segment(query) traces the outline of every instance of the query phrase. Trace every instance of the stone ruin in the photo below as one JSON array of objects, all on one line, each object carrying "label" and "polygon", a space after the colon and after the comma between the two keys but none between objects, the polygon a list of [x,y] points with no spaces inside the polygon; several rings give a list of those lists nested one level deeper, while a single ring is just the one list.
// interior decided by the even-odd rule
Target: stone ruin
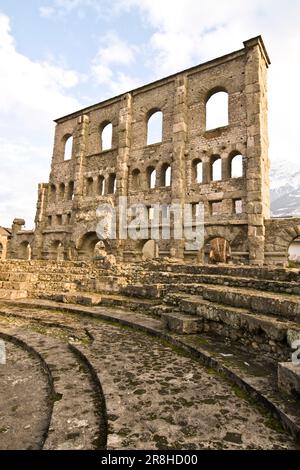
[{"label": "stone ruin", "polygon": [[[288,268],[288,248],[300,235],[300,218],[270,218],[267,113],[267,71],[270,61],[261,36],[245,41],[242,49],[58,119],[49,182],[39,185],[35,231],[23,231],[24,220],[15,218],[11,230],[5,236],[7,246],[0,265],[0,337],[35,352],[47,369],[50,394],[57,397],[45,425],[47,438],[36,444],[41,448],[105,448],[108,438],[109,448],[128,448],[138,438],[121,439],[125,432],[118,420],[119,409],[123,410],[123,418],[135,428],[122,387],[113,386],[109,377],[117,363],[108,372],[105,368],[105,357],[101,357],[102,343],[99,320],[113,322],[161,339],[186,352],[249,395],[262,405],[294,439],[300,439],[300,372],[298,348],[300,344],[300,270]],[[99,240],[96,231],[96,210],[100,203],[109,202],[116,207],[119,196],[126,196],[130,204],[144,202],[150,210],[155,203],[204,204],[204,246],[197,251],[188,249],[182,240],[125,239]],[[65,406],[82,392],[76,381],[76,374],[67,375],[76,392],[66,386],[63,373],[54,381],[62,361],[82,364],[100,404],[101,430],[88,437],[74,422],[84,423],[84,416],[79,409]],[[210,104],[221,96],[227,107],[218,126],[210,127]],[[157,115],[161,121],[160,135],[150,138],[151,121]],[[156,437],[156,447],[168,445],[167,430],[162,442]],[[132,398],[147,393],[144,389],[132,389]],[[139,341],[136,336],[131,356],[140,359],[134,348]],[[129,391],[137,382],[131,378],[126,381]],[[61,418],[72,425],[64,429]],[[225,441],[233,433],[229,431],[221,438]],[[107,425],[116,433],[110,438]],[[126,364],[126,347],[121,353]],[[109,142],[104,139],[111,131]]]},{"label": "stone ruin", "polygon": [[[150,236],[140,240],[116,240],[107,247],[108,252],[114,254],[119,262],[141,261],[145,247],[149,247],[153,257],[174,257],[188,264],[206,262],[214,240],[220,239],[227,244],[231,256],[223,259],[235,264],[268,265],[287,265],[290,243],[300,236],[300,218],[274,219],[270,218],[269,171],[267,114],[267,72],[270,61],[261,36],[244,42],[243,49],[168,77],[61,118],[56,121],[54,148],[49,183],[40,183],[34,232],[22,230],[23,219],[16,219],[13,224],[8,257],[12,259],[28,259],[30,246],[32,259],[50,259],[81,260],[93,258],[95,245],[99,241],[95,229],[97,224],[96,209],[100,203],[111,202],[116,206],[119,196],[127,196],[129,206],[143,201],[149,208],[158,202],[170,206],[173,202],[193,204],[203,203],[205,224],[204,247],[198,251],[189,251],[181,240],[151,240]],[[221,122],[216,115],[216,128],[210,129],[211,105],[221,98],[225,107]],[[154,144],[151,140],[151,122],[157,115],[161,120]],[[109,142],[105,137],[110,128]]]}]

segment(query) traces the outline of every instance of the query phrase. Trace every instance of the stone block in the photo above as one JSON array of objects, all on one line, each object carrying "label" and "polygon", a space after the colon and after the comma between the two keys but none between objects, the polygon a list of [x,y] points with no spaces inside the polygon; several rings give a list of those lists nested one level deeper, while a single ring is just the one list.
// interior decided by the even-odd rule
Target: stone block
[{"label": "stone block", "polygon": [[299,399],[300,399],[300,364],[295,364],[289,362],[285,363],[278,363],[278,386],[281,391]]},{"label": "stone block", "polygon": [[161,317],[164,327],[173,332],[179,334],[195,334],[203,331],[203,321],[199,318],[195,316],[191,316],[178,313],[174,312],[175,313],[162,313]]}]

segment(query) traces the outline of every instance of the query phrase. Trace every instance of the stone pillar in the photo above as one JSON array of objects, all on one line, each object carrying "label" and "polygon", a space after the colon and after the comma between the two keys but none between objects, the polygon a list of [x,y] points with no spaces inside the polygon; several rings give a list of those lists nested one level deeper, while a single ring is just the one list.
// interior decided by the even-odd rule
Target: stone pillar
[{"label": "stone pillar", "polygon": [[[187,76],[181,76],[176,79],[175,84],[174,101],[173,144],[172,182],[171,190],[172,194],[172,203],[179,204],[183,207],[185,201],[186,185],[185,159],[187,150],[186,146],[187,138]],[[185,245],[184,240],[175,240],[172,238],[170,242],[171,250],[171,256],[182,259],[184,258],[184,249]]]},{"label": "stone pillar", "polygon": [[42,233],[46,225],[45,214],[45,210],[47,206],[48,194],[49,189],[49,185],[45,183],[41,183],[38,187],[38,197],[36,209],[35,224],[35,230],[34,239],[32,245],[32,259],[41,259],[42,257],[43,233]]},{"label": "stone pillar", "polygon": [[203,184],[206,184],[210,182],[211,180],[211,168],[210,157],[208,156],[203,156],[202,161],[203,167],[202,172],[203,170]]},{"label": "stone pillar", "polygon": [[82,195],[83,195],[84,187],[83,173],[86,165],[86,146],[88,134],[89,126],[89,115],[81,115],[78,119],[76,128],[73,137],[73,143],[75,164],[74,177],[74,192],[73,207],[75,210],[78,206],[78,202]]},{"label": "stone pillar", "polygon": [[258,37],[245,42],[244,45],[247,50],[245,70],[245,89],[247,116],[247,204],[246,209],[248,220],[249,260],[250,264],[262,265],[264,262],[264,252],[265,234],[264,219],[270,217],[270,207],[269,184],[268,174],[269,170],[268,147],[267,110],[267,69],[270,63],[262,38]]},{"label": "stone pillar", "polygon": [[[128,162],[130,153],[131,137],[132,106],[132,95],[129,93],[123,96],[120,106],[119,115],[119,134],[118,155],[116,173],[117,180],[116,185],[117,190],[116,193],[117,199],[121,196],[128,196],[129,173],[128,172]],[[124,240],[117,240],[116,247],[116,257],[118,261],[122,261],[123,257],[124,245],[125,245]],[[117,217],[117,238],[119,235],[119,224],[120,222]],[[118,199],[115,203],[118,209]]]},{"label": "stone pillar", "polygon": [[[78,116],[77,125],[74,131],[73,138],[73,159],[75,160],[74,169],[74,193],[72,209],[73,214],[73,220],[74,222],[76,217],[76,213],[80,208],[80,201],[83,195],[85,187],[84,182],[83,174],[86,166],[86,147],[89,129],[89,116],[87,115]],[[72,237],[74,237],[74,232],[70,239],[66,241],[68,245],[75,246],[76,240]]]},{"label": "stone pillar", "polygon": [[11,237],[9,245],[9,256],[7,256],[11,259],[17,259],[18,257],[18,246],[17,233],[22,230],[22,228],[25,224],[25,220],[23,219],[15,218],[13,221],[11,233]]},{"label": "stone pillar", "polygon": [[222,176],[221,174],[222,180],[228,180],[230,176],[229,160],[227,155],[223,155],[221,156],[222,168]]}]

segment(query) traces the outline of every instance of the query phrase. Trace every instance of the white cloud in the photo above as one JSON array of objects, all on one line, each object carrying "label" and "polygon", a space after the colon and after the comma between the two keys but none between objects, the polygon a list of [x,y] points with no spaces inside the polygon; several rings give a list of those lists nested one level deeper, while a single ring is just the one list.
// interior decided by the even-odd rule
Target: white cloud
[{"label": "white cloud", "polygon": [[92,71],[97,81],[100,85],[105,84],[109,84],[112,78],[113,74],[113,72],[111,68],[104,64],[98,63],[97,64],[96,60],[92,66]]},{"label": "white cloud", "polygon": [[115,33],[110,32],[103,37],[101,41],[101,45],[95,58],[93,59],[91,68],[93,76],[100,85],[105,85],[108,96],[122,93],[134,88],[140,84],[140,80],[127,73],[120,71],[120,67],[127,67],[134,63],[136,59],[136,56],[139,51],[138,47],[127,43],[116,35]]},{"label": "white cloud", "polygon": [[34,213],[36,205],[38,183],[42,181],[47,181],[49,170],[49,148],[41,146],[35,146],[26,141],[19,141],[16,139],[17,144],[0,137],[0,155],[1,161],[0,184],[0,226],[10,226],[14,217],[18,217],[25,218],[27,227],[32,229],[33,223]]},{"label": "white cloud", "polygon": [[49,18],[53,16],[55,12],[55,9],[53,7],[47,6],[43,6],[39,8],[40,15],[44,18]]},{"label": "white cloud", "polygon": [[122,40],[114,33],[111,32],[106,34],[102,40],[103,46],[99,50],[97,56],[95,60],[107,65],[111,64],[124,65],[128,65],[134,62],[135,58],[135,55],[138,50],[137,46],[127,44],[124,40]]},{"label": "white cloud", "polygon": [[51,152],[53,128],[51,122],[54,118],[80,108],[80,103],[74,98],[67,95],[68,90],[77,85],[81,79],[77,73],[47,62],[35,62],[17,51],[16,45],[10,30],[10,23],[8,17],[0,13],[0,134],[6,138],[0,138],[0,159],[1,165],[0,188],[6,188],[6,192],[0,198],[0,225],[9,225],[14,216],[26,217],[30,225],[34,216],[37,187],[37,182],[42,181],[49,171],[49,163]]},{"label": "white cloud", "polygon": [[269,71],[269,112],[270,156],[272,160],[300,161],[299,121],[298,112],[300,106],[299,80],[300,76],[300,63],[295,54],[300,48],[300,34],[299,30],[300,12],[300,2],[296,0],[287,0],[283,3],[279,0],[254,0],[247,2],[240,0],[184,0],[118,0],[119,8],[129,11],[131,7],[140,10],[144,22],[153,29],[148,50],[148,63],[155,79],[243,47],[242,41],[259,34],[263,36],[272,61]]},{"label": "white cloud", "polygon": [[[134,17],[125,17],[122,26],[127,27],[126,21],[137,20],[137,11],[146,26],[144,34],[150,34],[147,44],[131,45],[116,34],[106,34],[101,41],[99,50],[91,62],[90,76],[99,87],[102,97],[109,97],[134,88],[143,83],[139,77],[141,64],[147,64],[150,79],[158,78],[242,47],[242,41],[261,33],[271,56],[272,64],[269,70],[269,91],[270,155],[273,160],[300,161],[299,119],[300,99],[299,87],[300,65],[296,54],[300,47],[300,2],[296,0],[287,0],[283,3],[278,0],[253,0],[249,2],[241,0],[168,0],[45,0],[39,14],[45,18],[62,18],[75,11],[83,18],[87,7],[98,15],[130,13],[130,9],[134,9]],[[52,145],[51,139],[52,135],[51,119],[81,107],[77,100],[71,97],[70,90],[84,80],[77,73],[51,61],[34,61],[19,53],[10,30],[9,17],[0,14],[0,135],[6,135],[6,139],[0,139],[1,176],[0,183],[4,188],[17,166],[12,186],[6,192],[8,205],[0,207],[0,224],[9,224],[14,216],[31,216],[34,212],[36,196],[36,181],[41,181],[48,172]],[[31,198],[32,204],[24,211],[22,194],[18,192],[24,183],[26,177],[26,196]],[[27,142],[37,142],[33,148]],[[11,167],[7,161],[7,154],[11,162]],[[24,160],[26,168],[21,172]]]},{"label": "white cloud", "polygon": [[85,18],[84,9],[91,8],[100,16],[108,12],[107,5],[104,4],[106,0],[100,2],[97,0],[52,0],[51,4],[44,5],[39,8],[39,12],[41,17],[46,18],[63,18],[77,10],[79,18],[83,19]]}]

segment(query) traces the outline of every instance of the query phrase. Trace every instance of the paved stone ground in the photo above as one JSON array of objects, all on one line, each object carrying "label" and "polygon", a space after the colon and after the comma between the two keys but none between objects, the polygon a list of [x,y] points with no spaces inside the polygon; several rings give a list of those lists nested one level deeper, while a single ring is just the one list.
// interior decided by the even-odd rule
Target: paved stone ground
[{"label": "paved stone ground", "polygon": [[38,359],[34,357],[22,348],[8,341],[5,341],[7,361],[5,365],[0,365],[0,384],[1,388],[0,399],[0,449],[10,450],[17,449],[38,449],[42,447],[43,441],[43,437],[47,430],[47,421],[49,410],[48,383],[44,372]]},{"label": "paved stone ground", "polygon": [[[108,415],[108,449],[294,449],[295,445],[290,437],[280,430],[276,422],[263,412],[239,390],[213,371],[205,368],[193,359],[159,340],[142,333],[95,319],[81,318],[75,315],[38,309],[12,307],[4,306],[1,310],[0,325],[6,328],[13,325],[26,331],[39,329],[39,334],[54,336],[63,342],[70,341],[86,356],[98,374],[105,396]],[[23,318],[8,317],[8,313],[23,316]],[[13,422],[19,422],[17,416]],[[87,333],[90,340],[86,341]]]}]

